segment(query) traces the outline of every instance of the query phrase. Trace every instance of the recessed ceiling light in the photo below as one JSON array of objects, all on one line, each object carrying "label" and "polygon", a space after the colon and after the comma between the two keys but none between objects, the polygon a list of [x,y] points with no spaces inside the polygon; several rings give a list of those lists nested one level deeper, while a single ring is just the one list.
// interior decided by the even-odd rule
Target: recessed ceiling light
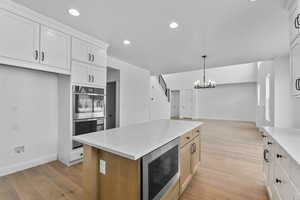
[{"label": "recessed ceiling light", "polygon": [[251,2],[256,2],[256,0],[248,0]]},{"label": "recessed ceiling light", "polygon": [[132,43],[128,40],[124,40],[123,43],[125,45],[130,45]]},{"label": "recessed ceiling light", "polygon": [[69,14],[73,16],[79,16],[80,14],[81,13],[77,10],[72,8],[68,10]]},{"label": "recessed ceiling light", "polygon": [[171,22],[169,25],[170,28],[173,29],[179,28],[177,27],[179,26],[177,22]]}]

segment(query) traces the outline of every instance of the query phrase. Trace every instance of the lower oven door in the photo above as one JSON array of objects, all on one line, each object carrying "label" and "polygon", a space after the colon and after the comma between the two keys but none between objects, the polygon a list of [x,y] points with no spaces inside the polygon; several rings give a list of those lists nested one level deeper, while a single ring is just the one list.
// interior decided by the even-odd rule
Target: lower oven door
[{"label": "lower oven door", "polygon": [[[73,135],[76,136],[88,133],[95,132],[97,131],[97,119],[85,119],[83,120],[74,120],[73,125]],[[73,142],[73,149],[74,149],[82,147],[82,144],[78,142],[74,141]]]},{"label": "lower oven door", "polygon": [[142,185],[143,200],[158,200],[178,181],[179,177],[179,138],[178,138],[158,149],[147,155],[143,157],[142,162],[142,168],[143,172],[142,176],[143,187]]}]

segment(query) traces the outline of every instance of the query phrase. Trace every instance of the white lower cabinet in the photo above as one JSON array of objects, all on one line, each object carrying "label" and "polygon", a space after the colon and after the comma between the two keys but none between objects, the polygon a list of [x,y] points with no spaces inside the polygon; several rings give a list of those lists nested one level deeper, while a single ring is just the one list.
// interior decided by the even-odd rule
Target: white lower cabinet
[{"label": "white lower cabinet", "polygon": [[299,200],[300,182],[300,167],[291,157],[287,152],[285,152],[278,142],[274,140],[271,136],[264,132],[265,139],[264,137],[264,171],[266,183],[269,192],[270,200]]}]

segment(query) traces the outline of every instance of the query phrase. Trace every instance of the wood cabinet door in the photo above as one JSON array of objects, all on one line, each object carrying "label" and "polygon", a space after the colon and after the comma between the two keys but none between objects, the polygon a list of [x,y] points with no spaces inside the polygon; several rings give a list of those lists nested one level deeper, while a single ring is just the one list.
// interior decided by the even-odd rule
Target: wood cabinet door
[{"label": "wood cabinet door", "polygon": [[89,84],[90,79],[89,78],[89,66],[85,64],[77,62],[72,62],[72,70],[71,75],[72,79],[72,83]]},{"label": "wood cabinet door", "polygon": [[297,96],[300,95],[300,43],[298,39],[297,39],[293,46],[292,46],[290,54],[291,57],[290,58],[291,64],[290,62],[291,68],[290,72],[291,74],[291,88],[292,94]]},{"label": "wood cabinet door", "polygon": [[38,56],[39,46],[39,24],[19,16],[13,14],[5,10],[0,9],[0,55],[1,57],[15,59],[21,61],[27,61],[35,63],[39,62]]},{"label": "wood cabinet door", "polygon": [[191,172],[194,174],[197,170],[198,166],[199,168],[200,156],[201,151],[200,146],[200,136],[196,136],[198,137],[195,137],[191,143],[191,147],[192,151],[191,156]]},{"label": "wood cabinet door", "polygon": [[88,74],[91,74],[92,78],[92,84],[94,85],[101,86],[105,87],[106,85],[106,68],[102,67],[94,66],[90,66],[89,69],[90,73]]},{"label": "wood cabinet door", "polygon": [[192,176],[191,169],[191,143],[189,143],[185,145],[180,149],[180,166],[181,164],[180,173],[180,195],[184,191],[190,181]]},{"label": "wood cabinet door", "polygon": [[49,28],[42,25],[41,30],[41,52],[40,59],[41,63],[49,66],[70,70],[70,42],[71,38],[70,36],[58,31]]}]

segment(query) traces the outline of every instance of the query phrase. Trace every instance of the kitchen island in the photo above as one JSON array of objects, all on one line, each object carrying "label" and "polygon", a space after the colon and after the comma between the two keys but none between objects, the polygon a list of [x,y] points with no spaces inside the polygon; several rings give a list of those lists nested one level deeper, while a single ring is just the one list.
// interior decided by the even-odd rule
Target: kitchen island
[{"label": "kitchen island", "polygon": [[[178,141],[178,157],[174,159],[164,158],[169,162],[173,162],[178,158],[178,173],[181,180],[177,179],[175,184],[164,193],[171,193],[170,196],[174,196],[173,192],[179,194],[179,190],[182,191],[186,186],[199,163],[200,157],[200,128],[204,123],[197,121],[161,120],[157,120],[104,131],[87,134],[73,137],[74,140],[84,144],[83,183],[85,190],[85,200],[122,200],[126,199],[131,200],[139,200],[143,199],[143,177],[143,158],[165,146]],[[176,149],[168,149],[168,151],[176,151]]]}]

